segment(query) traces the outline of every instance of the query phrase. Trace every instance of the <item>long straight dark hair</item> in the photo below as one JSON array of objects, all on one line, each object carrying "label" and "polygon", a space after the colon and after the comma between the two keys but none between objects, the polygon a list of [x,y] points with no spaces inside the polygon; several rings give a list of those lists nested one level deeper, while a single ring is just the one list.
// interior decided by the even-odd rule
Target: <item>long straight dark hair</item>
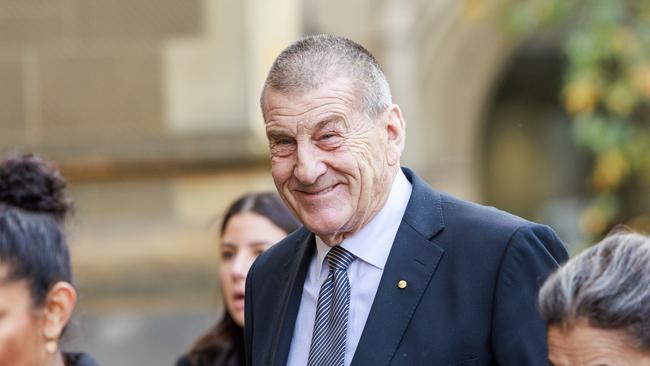
[{"label": "long straight dark hair", "polygon": [[[236,323],[226,309],[220,321],[194,343],[189,352],[188,358],[192,366],[240,366],[245,365],[243,329]],[[275,225],[282,229],[288,234],[299,227],[299,222],[293,217],[284,204],[276,194],[267,192],[261,193],[250,193],[243,196],[233,202],[226,212],[220,227],[220,235],[223,235],[228,222],[234,215],[246,212],[253,212],[267,218]]]}]

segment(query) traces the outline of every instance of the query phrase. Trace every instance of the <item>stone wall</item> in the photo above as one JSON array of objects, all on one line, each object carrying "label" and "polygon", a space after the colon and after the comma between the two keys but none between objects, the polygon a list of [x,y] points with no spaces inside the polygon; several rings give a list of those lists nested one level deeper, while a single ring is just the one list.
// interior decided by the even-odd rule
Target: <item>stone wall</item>
[{"label": "stone wall", "polygon": [[68,228],[80,298],[77,332],[72,332],[71,347],[95,352],[102,364],[168,364],[217,318],[221,307],[216,287],[216,232],[210,226],[235,196],[251,190],[273,190],[257,99],[267,70],[279,51],[303,33],[326,32],[347,36],[365,45],[379,59],[390,81],[396,103],[401,106],[407,122],[407,146],[403,164],[412,167],[436,187],[467,198],[480,199],[477,171],[482,113],[490,95],[492,85],[511,48],[491,25],[465,21],[458,1],[392,0],[273,0],[0,0],[0,151],[17,148],[40,152],[56,161],[70,179],[70,191],[77,203],[77,213]]},{"label": "stone wall", "polygon": [[[109,162],[116,166],[141,161],[162,161],[175,163],[182,156],[181,164],[192,160],[224,161],[247,158],[250,149],[224,149],[219,156],[204,142],[208,136],[214,145],[227,144],[236,138],[245,148],[250,132],[245,101],[244,38],[243,5],[235,1],[186,0],[181,2],[166,0],[96,0],[6,1],[0,3],[0,149],[21,148],[42,152],[66,166],[91,169],[96,161]],[[169,146],[175,147],[175,154],[164,153]]]}]

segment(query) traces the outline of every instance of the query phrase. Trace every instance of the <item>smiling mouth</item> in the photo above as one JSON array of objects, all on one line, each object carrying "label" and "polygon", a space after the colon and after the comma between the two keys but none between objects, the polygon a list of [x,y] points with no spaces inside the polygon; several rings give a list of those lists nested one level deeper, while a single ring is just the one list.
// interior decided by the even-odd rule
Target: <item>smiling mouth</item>
[{"label": "smiling mouth", "polygon": [[333,185],[318,191],[307,191],[299,190],[300,193],[310,196],[314,196],[323,195],[330,192],[340,184],[335,184]]}]

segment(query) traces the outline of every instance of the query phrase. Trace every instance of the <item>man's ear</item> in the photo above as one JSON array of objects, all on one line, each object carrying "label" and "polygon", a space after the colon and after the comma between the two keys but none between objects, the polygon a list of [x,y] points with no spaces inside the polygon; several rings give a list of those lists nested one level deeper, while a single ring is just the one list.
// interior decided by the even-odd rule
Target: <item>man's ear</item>
[{"label": "man's ear", "polygon": [[400,160],[405,144],[405,122],[401,113],[399,106],[394,104],[389,107],[385,113],[386,123],[385,127],[387,135],[387,159],[390,166],[399,165]]},{"label": "man's ear", "polygon": [[44,313],[42,331],[43,329],[43,337],[48,341],[58,341],[64,328],[69,321],[75,306],[77,299],[77,294],[74,288],[70,283],[63,281],[59,281],[51,288],[46,297],[43,308]]}]

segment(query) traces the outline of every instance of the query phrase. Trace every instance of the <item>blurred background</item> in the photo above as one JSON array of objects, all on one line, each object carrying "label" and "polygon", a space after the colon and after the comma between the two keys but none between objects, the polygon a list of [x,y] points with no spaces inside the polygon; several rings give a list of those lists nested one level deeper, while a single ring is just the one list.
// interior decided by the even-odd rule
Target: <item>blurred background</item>
[{"label": "blurred background", "polygon": [[169,365],[220,316],[222,307],[216,283],[218,234],[216,227],[225,207],[238,195],[252,190],[273,190],[258,99],[267,70],[278,52],[304,34],[331,33],[348,37],[369,48],[382,65],[407,122],[407,147],[402,161],[438,189],[551,225],[575,252],[601,237],[616,224],[624,223],[644,232],[650,228],[650,123],[650,2],[641,0],[545,1],[475,0],[273,0],[0,0],[0,150],[36,151],[55,161],[67,177],[78,209],[68,229],[81,299],[66,348],[89,351],[104,365]]}]

